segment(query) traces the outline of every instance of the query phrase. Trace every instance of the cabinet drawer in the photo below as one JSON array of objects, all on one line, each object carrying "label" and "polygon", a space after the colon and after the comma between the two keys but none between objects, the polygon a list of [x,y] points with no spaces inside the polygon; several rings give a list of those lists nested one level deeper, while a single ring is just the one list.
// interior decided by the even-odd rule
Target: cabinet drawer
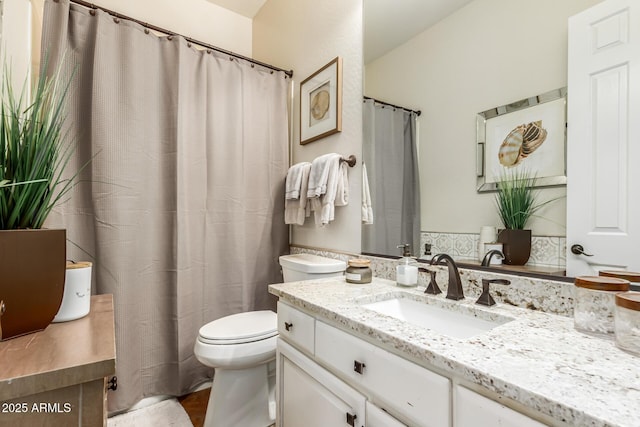
[{"label": "cabinet drawer", "polygon": [[542,427],[545,425],[525,415],[461,386],[455,386],[454,401],[454,427],[491,427],[495,426],[508,427]]},{"label": "cabinet drawer", "polygon": [[315,319],[312,317],[284,303],[278,302],[277,305],[278,327],[279,336],[296,347],[312,355],[314,354],[314,339]]},{"label": "cabinet drawer", "polygon": [[341,376],[355,385],[359,385],[368,394],[374,397],[374,401],[390,413],[402,414],[412,425],[433,427],[450,426],[450,407],[451,385],[450,380],[413,363],[335,328],[318,321],[316,325],[316,339],[315,348],[316,359],[335,370]]}]

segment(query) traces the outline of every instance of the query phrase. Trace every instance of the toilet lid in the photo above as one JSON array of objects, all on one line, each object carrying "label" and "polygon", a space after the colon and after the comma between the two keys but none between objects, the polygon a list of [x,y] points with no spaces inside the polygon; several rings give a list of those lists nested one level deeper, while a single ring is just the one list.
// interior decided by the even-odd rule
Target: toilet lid
[{"label": "toilet lid", "polygon": [[277,314],[269,310],[239,313],[221,318],[211,322],[201,327],[199,332],[200,339],[205,342],[213,344],[233,344],[251,342],[266,339],[277,335]]}]

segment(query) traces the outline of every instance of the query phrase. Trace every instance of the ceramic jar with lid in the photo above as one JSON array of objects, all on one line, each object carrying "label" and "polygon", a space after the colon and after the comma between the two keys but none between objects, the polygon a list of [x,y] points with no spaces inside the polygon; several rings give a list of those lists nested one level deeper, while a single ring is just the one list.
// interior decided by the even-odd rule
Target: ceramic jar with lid
[{"label": "ceramic jar with lid", "polygon": [[615,337],[616,345],[620,348],[640,356],[640,292],[617,293],[615,299]]},{"label": "ceramic jar with lid", "polygon": [[370,267],[370,260],[364,259],[350,259],[348,262],[348,266],[346,270],[346,281],[349,283],[360,284],[364,284],[372,282],[372,271]]},{"label": "ceramic jar with lid", "polygon": [[615,330],[614,323],[615,297],[617,293],[624,292],[629,290],[629,281],[622,279],[608,277],[588,276],[579,276],[575,280],[574,325],[577,330],[588,333],[596,334],[609,335],[613,336]]},{"label": "ceramic jar with lid", "polygon": [[640,272],[634,272],[618,270],[604,270],[599,272],[599,276],[611,277],[628,280],[630,282],[630,286],[631,290],[634,290],[634,286],[640,290]]}]

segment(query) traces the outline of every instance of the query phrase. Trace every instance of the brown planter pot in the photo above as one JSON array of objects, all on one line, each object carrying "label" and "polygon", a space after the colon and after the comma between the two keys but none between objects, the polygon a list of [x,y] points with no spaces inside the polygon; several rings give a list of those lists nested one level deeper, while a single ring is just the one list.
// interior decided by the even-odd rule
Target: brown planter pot
[{"label": "brown planter pot", "polygon": [[507,229],[503,229],[498,233],[497,241],[503,244],[503,252],[505,257],[503,261],[504,264],[513,265],[522,265],[526,264],[530,256],[531,250],[531,230]]},{"label": "brown planter pot", "polygon": [[4,306],[4,311],[0,316],[0,341],[42,330],[50,324],[58,311],[63,297],[66,267],[66,230],[57,230],[42,229],[38,230],[0,230],[0,300]]}]

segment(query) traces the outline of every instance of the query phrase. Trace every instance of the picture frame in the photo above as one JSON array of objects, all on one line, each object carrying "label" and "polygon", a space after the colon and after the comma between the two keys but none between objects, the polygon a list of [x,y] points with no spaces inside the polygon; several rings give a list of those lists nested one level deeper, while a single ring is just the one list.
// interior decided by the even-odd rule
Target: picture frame
[{"label": "picture frame", "polygon": [[304,145],[341,131],[342,127],[342,57],[337,57],[300,83],[300,144]]},{"label": "picture frame", "polygon": [[566,122],[567,88],[563,87],[515,102],[478,113],[476,120],[476,173],[477,179],[476,188],[478,192],[496,191],[498,178],[506,170],[524,170],[536,178],[536,187],[545,187],[566,185]]}]

